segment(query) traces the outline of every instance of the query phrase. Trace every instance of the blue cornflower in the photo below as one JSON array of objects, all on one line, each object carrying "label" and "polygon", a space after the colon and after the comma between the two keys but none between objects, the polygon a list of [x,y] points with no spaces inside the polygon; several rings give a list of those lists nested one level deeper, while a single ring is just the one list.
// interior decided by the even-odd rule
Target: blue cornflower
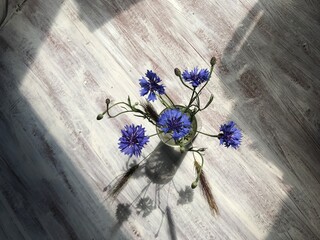
[{"label": "blue cornflower", "polygon": [[119,148],[123,153],[132,157],[132,155],[139,156],[141,155],[141,151],[145,144],[149,141],[149,137],[145,135],[145,129],[140,125],[136,126],[134,124],[130,125],[126,125],[121,131],[123,136],[119,138]]},{"label": "blue cornflower", "polygon": [[198,73],[198,67],[195,67],[193,71],[192,69],[189,73],[188,70],[185,70],[182,74],[183,79],[187,82],[191,83],[193,87],[196,87],[200,85],[200,84],[209,80],[210,73],[209,72],[207,69],[201,69]]},{"label": "blue cornflower", "polygon": [[220,140],[220,144],[224,144],[227,147],[231,146],[236,149],[237,148],[239,147],[242,136],[242,135],[241,131],[237,128],[236,127],[234,122],[232,121],[229,122],[229,123],[222,125],[221,124],[220,131],[223,132],[219,134],[218,137]]},{"label": "blue cornflower", "polygon": [[189,117],[178,109],[168,109],[163,112],[160,116],[158,121],[158,125],[160,128],[164,133],[168,133],[168,132],[172,133],[172,137],[174,140],[178,140],[185,136],[190,132],[191,128],[191,123]]},{"label": "blue cornflower", "polygon": [[165,92],[164,85],[157,84],[162,81],[161,80],[157,75],[156,73],[152,72],[152,70],[147,70],[147,73],[145,74],[148,79],[147,80],[144,76],[140,79],[139,80],[141,88],[140,93],[141,96],[143,96],[149,93],[147,100],[150,101],[152,101],[156,100],[156,94],[154,93],[158,92],[160,94],[164,94]]}]

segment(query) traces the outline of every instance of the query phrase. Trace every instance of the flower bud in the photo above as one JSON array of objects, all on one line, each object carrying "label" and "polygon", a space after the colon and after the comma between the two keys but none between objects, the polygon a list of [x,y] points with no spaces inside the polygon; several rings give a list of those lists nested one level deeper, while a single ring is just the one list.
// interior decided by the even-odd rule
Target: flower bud
[{"label": "flower bud", "polygon": [[210,61],[211,66],[214,66],[216,63],[216,58],[214,57],[212,57]]},{"label": "flower bud", "polygon": [[103,118],[103,114],[100,114],[97,116],[97,120],[101,120]]},{"label": "flower bud", "polygon": [[179,77],[181,76],[181,71],[177,68],[175,68],[174,71],[175,75]]},{"label": "flower bud", "polygon": [[111,101],[108,97],[106,100],[106,104],[109,105]]},{"label": "flower bud", "polygon": [[197,182],[194,182],[191,184],[191,188],[194,189],[197,187]]}]

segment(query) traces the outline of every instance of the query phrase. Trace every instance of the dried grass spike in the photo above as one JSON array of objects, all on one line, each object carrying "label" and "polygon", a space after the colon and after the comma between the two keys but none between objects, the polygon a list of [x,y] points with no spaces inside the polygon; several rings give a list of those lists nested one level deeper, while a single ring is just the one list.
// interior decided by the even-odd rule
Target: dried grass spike
[{"label": "dried grass spike", "polygon": [[158,115],[154,107],[148,102],[144,103],[142,105],[145,111],[150,117],[150,118],[156,122],[158,121]]},{"label": "dried grass spike", "polygon": [[197,172],[198,174],[200,170],[201,171],[200,176],[200,187],[205,198],[210,208],[212,214],[215,215],[219,215],[219,210],[215,200],[213,196],[211,188],[209,183],[206,177],[204,172],[201,168],[200,164],[196,161],[194,161],[194,164]]},{"label": "dried grass spike", "polygon": [[114,187],[111,188],[109,194],[110,192],[110,196],[114,197],[113,198],[117,197],[117,196],[121,191],[124,187],[135,172],[138,169],[139,165],[138,163],[127,170],[116,182],[114,186]]}]

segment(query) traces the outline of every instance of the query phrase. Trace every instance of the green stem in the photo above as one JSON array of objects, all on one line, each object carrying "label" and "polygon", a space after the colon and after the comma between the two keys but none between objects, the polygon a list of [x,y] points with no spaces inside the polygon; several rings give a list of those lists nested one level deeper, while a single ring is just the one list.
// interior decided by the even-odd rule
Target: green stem
[{"label": "green stem", "polygon": [[184,82],[181,75],[179,75],[179,78],[183,85],[191,90],[194,90]]},{"label": "green stem", "polygon": [[214,67],[214,65],[211,65],[209,77],[209,81],[211,78],[211,77]]},{"label": "green stem", "polygon": [[120,102],[116,103],[112,105],[109,108],[109,105],[107,105],[107,109],[102,113],[103,115],[107,113],[107,115],[111,118],[117,117],[117,116],[127,112],[134,112],[131,110],[127,110],[119,113],[120,114],[117,114],[113,116],[109,113],[109,110],[113,108],[115,106],[120,105],[118,104],[123,104],[131,108],[132,109],[132,107],[128,104],[125,102]]},{"label": "green stem", "polygon": [[175,105],[171,98],[165,93],[165,95],[169,100],[174,107]]},{"label": "green stem", "polygon": [[210,71],[209,77],[207,82],[206,80],[206,83],[202,86],[198,92],[197,98],[201,92],[205,87],[208,83],[210,81],[214,66],[211,66]]},{"label": "green stem", "polygon": [[208,134],[200,131],[196,131],[199,133],[207,136],[214,137],[219,137],[219,135],[214,135]]},{"label": "green stem", "polygon": [[193,97],[196,92],[195,89],[196,89],[194,86],[193,91],[188,105],[184,111],[185,112],[187,112],[189,109],[194,100]]},{"label": "green stem", "polygon": [[153,134],[148,136],[150,138],[156,135],[158,135],[158,133]]},{"label": "green stem", "polygon": [[128,110],[126,111],[124,111],[112,116],[113,115],[109,115],[111,114],[107,111],[107,115],[111,118],[114,118],[122,114],[129,112],[134,112],[136,111]]},{"label": "green stem", "polygon": [[112,105],[113,106],[108,107],[109,110],[115,106],[120,104],[124,104],[129,107],[131,107],[128,103],[124,102],[119,102]]},{"label": "green stem", "polygon": [[196,95],[192,101],[195,101],[193,100],[197,99],[198,109],[198,110],[195,114],[200,111],[201,111],[205,109],[201,109],[200,104],[200,99],[199,97],[201,92],[205,87],[208,83],[210,81],[214,66],[215,65],[211,65],[209,76],[208,81],[202,86],[198,92],[196,92]]},{"label": "green stem", "polygon": [[160,101],[166,108],[170,108],[170,105],[163,99],[161,95],[157,94],[158,98],[159,96]]},{"label": "green stem", "polygon": [[[154,125],[156,125],[154,121],[148,117],[146,113],[141,110],[136,108],[136,107],[129,104],[125,102],[118,102],[109,107],[109,105],[107,105],[107,109],[102,113],[102,115],[107,114],[109,118],[114,118],[122,114],[130,112],[141,114],[141,116],[135,115],[136,116],[145,118],[151,123]],[[124,104],[125,106],[130,108],[130,110],[129,110],[124,107],[125,111],[123,111],[115,115],[112,115],[109,113],[110,109],[120,104]]]},{"label": "green stem", "polygon": [[101,114],[104,115],[108,112],[108,109],[107,109]]}]

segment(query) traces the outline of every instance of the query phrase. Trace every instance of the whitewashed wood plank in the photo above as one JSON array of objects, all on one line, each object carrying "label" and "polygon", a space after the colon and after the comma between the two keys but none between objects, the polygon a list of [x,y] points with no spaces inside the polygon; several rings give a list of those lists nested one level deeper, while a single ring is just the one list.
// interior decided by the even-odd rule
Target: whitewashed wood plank
[{"label": "whitewashed wood plank", "polygon": [[[318,113],[319,101],[319,3],[315,1],[233,1],[133,1],[99,1],[71,0],[48,2],[27,0],[19,12],[13,14],[0,33],[1,119],[1,191],[0,200],[5,209],[1,211],[0,236],[13,239],[21,236],[32,239],[155,239],[242,239],[320,239],[319,201],[320,189],[319,143],[320,117]],[[164,184],[160,191],[153,182],[145,194],[160,205],[146,217],[137,213],[133,203],[128,221],[117,223],[116,208],[120,203],[131,204],[148,183],[148,177],[133,178],[114,203],[105,200],[107,196],[103,189],[119,174],[124,171],[127,160],[117,149],[117,141],[123,124],[142,122],[129,115],[97,122],[95,118],[97,113],[103,111],[105,98],[110,97],[115,100],[125,100],[129,94],[135,102],[140,100],[138,80],[147,69],[153,69],[160,75],[175,102],[187,102],[188,95],[174,75],[173,68],[207,67],[213,54],[219,59],[211,82],[202,97],[207,99],[212,92],[215,96],[214,105],[201,115],[203,131],[216,132],[220,124],[230,119],[235,120],[244,132],[244,140],[238,152],[219,146],[217,141],[203,137],[197,139],[196,144],[207,148],[205,168],[221,213],[217,218],[212,217],[199,189],[194,190],[193,201],[185,205],[177,204],[180,192],[194,180],[193,161],[191,155],[186,156],[175,173],[173,180],[177,189],[170,183]],[[159,142],[153,138],[144,151],[147,155]],[[168,205],[171,219],[162,215]],[[146,124],[147,133],[154,133],[156,129]],[[175,228],[168,226],[168,222],[174,223]],[[159,112],[162,106],[155,104]]]}]

